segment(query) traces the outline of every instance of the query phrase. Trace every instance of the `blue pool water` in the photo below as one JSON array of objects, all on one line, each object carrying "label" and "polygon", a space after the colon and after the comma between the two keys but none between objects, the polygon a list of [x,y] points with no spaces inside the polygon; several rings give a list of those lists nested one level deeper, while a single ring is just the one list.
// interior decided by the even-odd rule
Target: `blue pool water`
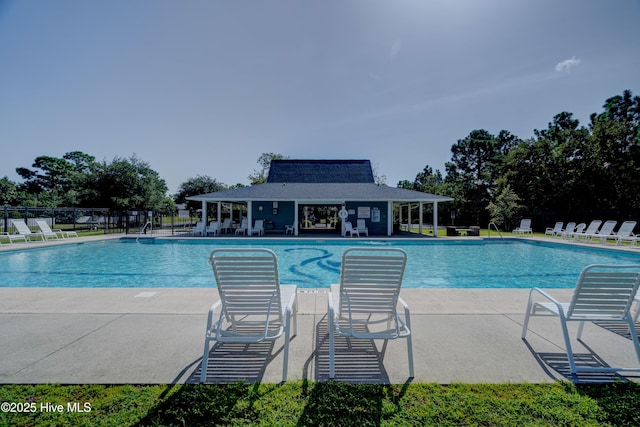
[{"label": "blue pool water", "polygon": [[216,248],[245,246],[268,247],[278,255],[281,283],[292,283],[302,287],[324,287],[338,282],[341,256],[346,248],[357,246],[387,246],[400,247],[408,253],[408,260],[403,286],[413,288],[527,288],[535,287],[562,288],[573,287],[580,271],[584,266],[597,263],[618,264],[640,263],[640,254],[608,250],[596,245],[586,248],[570,247],[566,245],[542,242],[497,239],[465,241],[427,240],[396,241],[334,240],[321,241],[307,240],[272,240],[264,239],[218,240],[185,240],[163,239],[147,240],[137,243],[132,239],[126,239],[84,243],[0,253],[0,287],[202,287],[215,286],[211,270],[206,262],[211,251]]}]

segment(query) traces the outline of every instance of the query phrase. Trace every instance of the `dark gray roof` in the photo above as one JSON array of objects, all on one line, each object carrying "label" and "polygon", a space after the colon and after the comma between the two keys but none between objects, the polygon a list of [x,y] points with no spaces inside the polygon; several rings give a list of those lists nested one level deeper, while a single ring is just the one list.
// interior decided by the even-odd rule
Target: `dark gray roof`
[{"label": "dark gray roof", "polygon": [[267,183],[374,183],[374,179],[371,165],[369,160],[272,160],[270,167]]},{"label": "dark gray roof", "polygon": [[449,197],[436,195],[370,183],[267,183],[235,189],[189,197],[188,200],[213,202],[222,201],[278,201],[295,200],[315,203],[321,201],[383,201],[406,202],[444,202],[454,200]]}]

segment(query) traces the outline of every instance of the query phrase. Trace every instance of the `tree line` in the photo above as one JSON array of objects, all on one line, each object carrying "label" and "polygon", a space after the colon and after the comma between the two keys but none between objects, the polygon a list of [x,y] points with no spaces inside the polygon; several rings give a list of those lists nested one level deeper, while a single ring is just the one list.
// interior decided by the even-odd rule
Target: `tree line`
[{"label": "tree line", "polygon": [[[494,135],[483,129],[474,130],[451,146],[451,160],[445,164],[445,175],[428,165],[412,179],[399,181],[397,187],[452,197],[455,201],[442,207],[443,215],[454,210],[458,223],[487,224],[490,220],[507,227],[521,215],[539,212],[558,212],[567,215],[577,212],[604,210],[628,211],[640,208],[640,98],[627,90],[606,100],[601,113],[592,113],[588,126],[581,126],[569,111],[557,114],[544,130],[535,130],[532,137],[523,140],[505,129]],[[5,177],[0,180],[0,205],[55,207],[64,206],[103,207],[115,210],[143,210],[172,211],[177,203],[185,203],[188,196],[236,188],[244,184],[227,185],[207,175],[197,175],[182,183],[174,196],[167,196],[167,184],[148,163],[134,155],[128,158],[117,157],[110,161],[98,161],[91,155],[75,150],[60,157],[38,156],[30,168],[20,167],[15,169],[24,182],[16,183]],[[280,154],[263,153],[258,160],[260,168],[247,177],[251,186],[266,181],[271,160],[288,158]]]},{"label": "tree line", "polygon": [[582,127],[569,111],[557,114],[544,130],[534,130],[534,136],[523,140],[504,129],[495,136],[483,129],[474,130],[466,137],[457,141],[451,148],[452,158],[445,165],[445,175],[427,165],[413,180],[399,181],[398,187],[453,197],[455,201],[443,208],[455,211],[459,222],[470,224],[488,224],[489,220],[504,225],[512,225],[520,216],[546,212],[571,219],[571,215],[605,211],[631,212],[640,208],[640,98],[628,90],[605,101],[602,112],[591,114],[589,124]]}]

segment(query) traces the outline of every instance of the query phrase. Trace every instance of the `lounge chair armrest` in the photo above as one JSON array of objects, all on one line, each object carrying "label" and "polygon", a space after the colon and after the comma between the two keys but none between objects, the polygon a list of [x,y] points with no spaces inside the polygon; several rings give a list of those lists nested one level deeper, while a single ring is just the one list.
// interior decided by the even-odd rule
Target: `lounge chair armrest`
[{"label": "lounge chair armrest", "polygon": [[208,313],[207,324],[207,331],[210,331],[212,326],[213,320],[213,316],[216,309],[220,306],[221,306],[222,302],[221,300],[218,300],[211,306]]},{"label": "lounge chair armrest", "polygon": [[328,307],[328,311],[331,318],[333,316],[335,311],[333,298],[333,294],[331,290],[328,290],[327,293]]},{"label": "lounge chair armrest", "polygon": [[398,297],[398,303],[403,307],[404,311],[404,321],[406,329],[410,331],[410,312],[408,304],[400,297]]},{"label": "lounge chair armrest", "polygon": [[295,305],[295,303],[297,296],[297,291],[291,295],[288,302],[287,303],[286,309],[288,310],[292,309]]},{"label": "lounge chair armrest", "polygon": [[564,313],[563,311],[562,304],[546,292],[539,288],[532,288],[530,292],[529,301],[529,305],[530,307],[533,302],[533,300],[534,294],[538,293],[556,306],[558,310],[558,313]]}]

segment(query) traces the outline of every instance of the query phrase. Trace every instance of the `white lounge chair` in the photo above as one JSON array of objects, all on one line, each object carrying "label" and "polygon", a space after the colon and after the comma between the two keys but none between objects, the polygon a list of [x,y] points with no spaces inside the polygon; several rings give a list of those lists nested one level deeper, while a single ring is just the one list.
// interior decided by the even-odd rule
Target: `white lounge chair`
[{"label": "white lounge chair", "polygon": [[344,223],[345,225],[345,237],[347,233],[348,233],[350,237],[353,237],[354,234],[360,237],[359,230],[356,228],[354,229],[351,222],[348,221]]},{"label": "white lounge chair", "polygon": [[519,226],[513,230],[512,231],[513,234],[522,235],[528,234],[532,234],[531,223],[531,219],[522,219]]},{"label": "white lounge chair", "polygon": [[576,228],[576,223],[574,222],[569,222],[560,232],[557,236],[562,237],[563,234],[566,233],[573,233]]},{"label": "white lounge chair", "polygon": [[246,218],[243,218],[241,222],[241,224],[237,229],[236,227],[235,234],[237,235],[241,234],[246,235],[248,227]]},{"label": "white lounge chair", "polygon": [[637,245],[638,237],[633,233],[633,229],[634,229],[637,223],[636,221],[625,221],[620,227],[615,236],[616,242],[617,245],[621,245],[625,241],[629,241],[631,245]]},{"label": "white lounge chair", "polygon": [[562,234],[561,237],[564,239],[572,239],[578,234],[579,234],[583,233],[585,228],[586,228],[586,224],[584,223],[580,223],[572,230],[570,232],[568,227]]},{"label": "white lounge chair", "polygon": [[[579,277],[570,303],[561,303],[539,288],[531,289],[522,331],[522,339],[526,339],[530,316],[554,315],[559,317],[564,338],[570,369],[572,374],[582,371],[601,372],[640,370],[640,368],[625,368],[602,366],[577,366],[574,359],[567,323],[572,322],[580,322],[577,334],[577,339],[581,339],[585,321],[601,321],[609,323],[623,323],[628,326],[638,360],[640,365],[640,344],[630,312],[630,308],[640,283],[640,265],[590,265],[582,270]],[[536,300],[537,296],[541,297],[542,301]]]},{"label": "white lounge chair", "polygon": [[563,222],[556,222],[553,228],[549,227],[548,226],[545,230],[545,236],[550,235],[548,236],[555,237],[556,237],[560,235],[563,231]]},{"label": "white lounge chair", "polygon": [[[335,378],[335,334],[352,339],[394,339],[403,338],[407,339],[409,371],[410,377],[414,377],[413,357],[411,336],[410,313],[408,305],[399,297],[406,261],[406,254],[402,249],[352,248],[345,251],[342,257],[340,285],[331,285],[328,295],[328,313],[330,346],[329,365],[329,378]],[[404,310],[404,317],[398,311],[399,305]]]},{"label": "white lounge chair", "polygon": [[72,236],[78,237],[77,232],[73,231],[64,231],[60,229],[51,229],[49,225],[45,220],[41,219],[37,219],[36,222],[41,232],[45,239],[52,237],[57,239],[58,238],[68,238]]},{"label": "white lounge chair", "polygon": [[254,226],[250,231],[249,235],[257,234],[260,236],[264,235],[264,220],[256,220],[254,224]]},{"label": "white lounge chair", "polygon": [[361,233],[367,235],[365,236],[369,236],[368,232],[368,228],[366,226],[365,220],[363,219],[357,219],[357,230],[359,234]]},{"label": "white lounge chair", "polygon": [[192,230],[192,236],[204,236],[206,233],[206,224],[202,221],[198,221],[195,226]]},{"label": "white lounge chair", "polygon": [[12,219],[13,224],[18,234],[25,237],[25,241],[31,241],[31,236],[36,236],[40,237],[44,242],[45,238],[42,233],[38,232],[32,232],[27,225],[22,219]]},{"label": "white lounge chair", "polygon": [[617,224],[617,221],[613,220],[605,222],[599,230],[594,233],[590,235],[586,235],[584,239],[588,238],[593,241],[594,239],[598,241],[603,244],[606,243],[606,240],[615,238],[615,234],[613,230]]},{"label": "white lounge chair", "polygon": [[585,238],[589,237],[597,232],[602,222],[601,220],[594,220],[587,226],[586,230],[582,233],[577,232],[577,231],[573,233],[573,239],[577,241],[581,238]]},{"label": "white lounge chair", "polygon": [[283,369],[282,380],[286,382],[287,374],[289,344],[293,322],[293,335],[297,334],[297,287],[293,285],[280,285],[276,254],[268,249],[243,248],[245,249],[219,249],[212,252],[208,261],[212,268],[220,299],[209,308],[200,381],[206,381],[210,341],[217,341],[223,343],[258,343],[264,341],[274,341],[284,334]]},{"label": "white lounge chair", "polygon": [[13,234],[5,231],[5,232],[0,233],[0,236],[4,237],[8,239],[10,244],[13,244],[14,241],[20,240],[26,243],[27,242],[29,241],[29,237],[28,235],[20,234]]},{"label": "white lounge chair", "polygon": [[209,225],[206,229],[206,236],[211,235],[218,236],[220,229],[219,225],[220,226],[219,222],[215,221],[211,221]]},{"label": "white lounge chair", "polygon": [[220,228],[221,230],[221,232],[231,232],[232,230],[232,219],[230,218],[226,218],[223,222]]},{"label": "white lounge chair", "polygon": [[295,233],[295,228],[296,224],[287,225],[289,224],[285,225],[285,235],[289,234],[294,235]]}]

